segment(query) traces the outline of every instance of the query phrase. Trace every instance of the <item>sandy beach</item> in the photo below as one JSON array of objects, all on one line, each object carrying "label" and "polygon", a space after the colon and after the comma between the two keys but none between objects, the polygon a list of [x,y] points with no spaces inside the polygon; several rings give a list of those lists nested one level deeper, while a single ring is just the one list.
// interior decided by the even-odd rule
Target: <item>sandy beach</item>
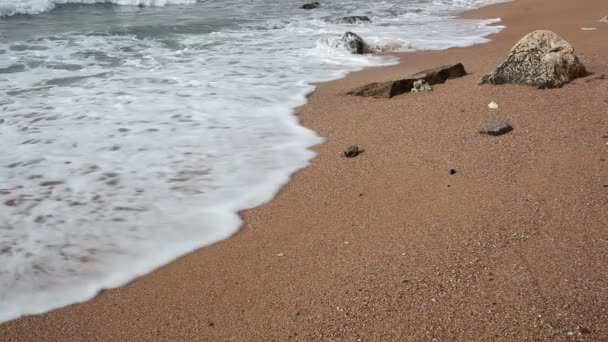
[{"label": "sandy beach", "polygon": [[[321,84],[298,113],[303,125],[317,131],[326,141],[313,149],[318,154],[309,167],[299,171],[270,203],[242,213],[245,222],[236,236],[186,256],[121,288],[104,291],[96,299],[43,314],[25,317],[0,325],[0,341],[527,341],[608,341],[608,95],[608,24],[598,20],[608,14],[606,0],[516,0],[464,13],[463,18],[502,18],[506,29],[491,37],[491,42],[466,48],[400,54],[400,65],[367,69],[335,81]],[[478,79],[504,61],[510,48],[522,37],[535,29],[551,29],[572,44],[590,74],[558,89],[541,90],[521,85],[477,85]],[[389,99],[361,98],[344,94],[368,82],[398,79],[424,69],[461,62],[470,74],[435,86],[432,92],[403,94]],[[508,121],[515,129],[499,138],[478,134],[483,125]],[[354,143],[366,151],[355,158],[344,158],[341,151]],[[499,109],[487,108],[493,100]]]}]

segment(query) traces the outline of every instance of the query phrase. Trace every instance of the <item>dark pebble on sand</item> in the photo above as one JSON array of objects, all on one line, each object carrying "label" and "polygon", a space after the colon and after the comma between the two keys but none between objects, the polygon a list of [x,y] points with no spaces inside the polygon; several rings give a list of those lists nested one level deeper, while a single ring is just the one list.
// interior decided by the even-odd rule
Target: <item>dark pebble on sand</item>
[{"label": "dark pebble on sand", "polygon": [[456,174],[457,171],[454,169],[450,169],[450,175],[452,175]]},{"label": "dark pebble on sand", "polygon": [[344,151],[344,156],[349,158],[353,158],[357,156],[361,153],[363,152],[363,151],[359,149],[357,145],[353,145],[349,147]]},{"label": "dark pebble on sand", "polygon": [[46,181],[41,183],[40,182],[40,186],[54,186],[59,185],[65,183],[62,181]]},{"label": "dark pebble on sand", "polygon": [[11,199],[6,201],[3,203],[7,206],[13,206],[13,207],[17,205],[17,201],[15,199]]},{"label": "dark pebble on sand", "polygon": [[580,333],[584,334],[588,334],[592,332],[587,328],[582,326],[579,326],[579,329]]},{"label": "dark pebble on sand", "polygon": [[486,127],[485,127],[480,130],[480,133],[483,134],[494,136],[499,136],[510,132],[514,129],[511,125],[504,123],[500,124],[491,125]]}]

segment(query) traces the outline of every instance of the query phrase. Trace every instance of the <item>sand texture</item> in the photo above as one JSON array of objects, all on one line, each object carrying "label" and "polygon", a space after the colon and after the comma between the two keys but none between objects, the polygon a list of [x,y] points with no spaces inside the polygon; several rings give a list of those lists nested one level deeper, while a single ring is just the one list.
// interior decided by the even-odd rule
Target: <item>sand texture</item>
[{"label": "sand texture", "polygon": [[[0,341],[533,341],[608,341],[608,75],[608,45],[608,25],[597,21],[608,13],[606,0],[519,0],[465,13],[468,18],[502,18],[507,29],[492,37],[493,42],[468,48],[401,54],[401,65],[365,70],[319,86],[299,112],[302,123],[326,138],[311,166],[297,173],[271,203],[243,213],[245,224],[236,236],[186,256],[122,288],[106,291],[91,301],[0,325]],[[476,85],[480,76],[493,70],[522,36],[535,29],[551,29],[571,43],[590,74],[559,89],[542,90],[518,85]],[[417,71],[462,61],[470,75],[434,85],[432,92],[408,93],[385,100],[344,95],[347,91],[370,82],[404,78]],[[499,137],[479,134],[481,128],[499,122],[509,122],[515,130]],[[353,144],[366,151],[355,158],[343,158],[342,151]],[[495,100],[499,109],[487,108]],[[581,27],[597,27],[588,32]]]}]

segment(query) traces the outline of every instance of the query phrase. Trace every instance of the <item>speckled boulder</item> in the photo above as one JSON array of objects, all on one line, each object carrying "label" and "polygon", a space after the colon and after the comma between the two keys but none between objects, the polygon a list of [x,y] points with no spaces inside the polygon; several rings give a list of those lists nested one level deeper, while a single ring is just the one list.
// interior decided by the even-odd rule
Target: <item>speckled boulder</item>
[{"label": "speckled boulder", "polygon": [[553,32],[545,30],[539,30],[528,34],[519,41],[511,50],[506,61],[499,66],[495,71],[482,77],[478,83],[483,84],[521,84],[533,86],[539,88],[558,88],[576,78],[586,75],[586,69],[574,53],[574,49],[570,44]]}]

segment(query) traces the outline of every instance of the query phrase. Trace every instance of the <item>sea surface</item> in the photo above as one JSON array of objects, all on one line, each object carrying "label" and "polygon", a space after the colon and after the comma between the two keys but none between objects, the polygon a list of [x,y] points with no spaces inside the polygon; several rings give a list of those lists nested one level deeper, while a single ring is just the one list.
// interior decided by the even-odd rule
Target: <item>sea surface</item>
[{"label": "sea surface", "polygon": [[[355,31],[377,50],[388,51],[448,48],[486,42],[485,36],[500,30],[496,20],[454,20],[455,12],[499,1],[491,0],[320,0],[322,7],[310,11],[299,9],[304,0],[104,0],[0,0],[0,322],[91,298],[101,289],[119,286],[186,253],[230,236],[239,228],[238,210],[254,207],[270,200],[294,171],[306,166],[313,154],[308,148],[322,141],[314,132],[299,125],[293,109],[304,104],[315,82],[331,80],[365,67],[396,63],[394,58],[377,55],[350,55],[339,41],[345,31]],[[338,24],[334,19],[350,15],[367,15],[372,23]]]}]

